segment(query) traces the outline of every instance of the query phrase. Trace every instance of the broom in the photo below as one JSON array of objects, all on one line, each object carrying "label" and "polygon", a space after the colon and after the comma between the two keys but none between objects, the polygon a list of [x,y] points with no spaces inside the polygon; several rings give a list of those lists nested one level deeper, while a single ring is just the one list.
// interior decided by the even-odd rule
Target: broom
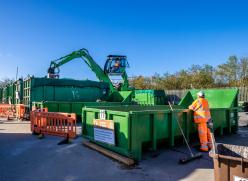
[{"label": "broom", "polygon": [[[184,164],[194,160],[202,157],[202,154],[200,153],[196,153],[194,154],[191,149],[187,140],[185,136],[181,126],[177,118],[176,120],[178,125],[181,133],[182,133],[184,140],[190,153],[190,155],[186,157],[179,159],[179,163],[182,164]],[[170,103],[171,102],[168,102],[171,110],[173,113],[174,111]]]}]

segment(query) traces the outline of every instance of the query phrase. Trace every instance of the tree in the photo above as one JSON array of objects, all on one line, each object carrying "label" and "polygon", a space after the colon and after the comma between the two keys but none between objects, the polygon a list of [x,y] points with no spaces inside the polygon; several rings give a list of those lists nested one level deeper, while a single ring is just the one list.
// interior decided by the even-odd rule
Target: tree
[{"label": "tree", "polygon": [[235,86],[239,77],[239,63],[238,58],[234,55],[229,57],[227,63],[222,64],[218,66],[216,71],[217,81],[221,83],[226,84],[230,86]]},{"label": "tree", "polygon": [[248,85],[248,58],[246,57],[244,57],[240,59],[239,67],[240,73],[240,86],[243,86]]},{"label": "tree", "polygon": [[145,78],[142,76],[138,76],[134,77],[131,81],[130,79],[130,85],[136,88],[137,89],[145,89],[146,85],[145,84]]},{"label": "tree", "polygon": [[248,86],[248,57],[244,57],[239,60],[235,55],[229,57],[226,63],[221,64],[215,68],[213,66],[206,64],[202,65],[193,65],[187,69],[183,69],[179,71],[172,74],[166,72],[161,76],[156,73],[153,76],[149,77],[138,76],[133,79],[132,85],[138,89],[168,89],[166,90],[175,89],[184,89],[199,88],[197,89],[204,88],[218,87],[235,86]]},{"label": "tree", "polygon": [[14,80],[12,79],[6,78],[2,78],[0,81],[0,88],[2,88],[6,86],[6,85],[14,82]]}]

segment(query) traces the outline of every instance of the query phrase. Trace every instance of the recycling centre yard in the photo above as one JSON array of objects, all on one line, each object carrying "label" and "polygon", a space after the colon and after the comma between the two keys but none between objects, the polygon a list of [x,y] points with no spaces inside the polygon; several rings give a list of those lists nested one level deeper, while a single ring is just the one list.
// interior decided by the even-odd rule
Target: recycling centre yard
[{"label": "recycling centre yard", "polygon": [[175,1],[163,0],[147,1],[135,0],[131,1],[67,0],[0,0],[0,177],[0,181],[182,181],[248,181],[248,53],[247,49],[248,35],[248,1],[188,1],[179,0]]},{"label": "recycling centre yard", "polygon": [[[208,156],[208,153],[204,153],[203,158],[182,165],[178,164],[178,159],[189,153],[185,145],[178,145],[172,148],[163,148],[156,152],[146,151],[142,160],[136,165],[129,167],[123,164],[103,155],[96,151],[82,145],[82,138],[80,135],[69,144],[56,145],[63,138],[52,136],[46,136],[42,139],[39,139],[35,136],[31,134],[29,121],[6,120],[2,119],[0,123],[0,176],[0,181],[31,181],[54,180],[63,181],[90,180],[141,180],[155,180],[167,181],[176,180],[196,180],[207,181],[214,180],[214,175],[212,158]],[[248,124],[247,113],[239,113],[239,128],[237,134],[234,134],[216,137],[217,142],[239,145],[248,145]],[[196,142],[191,143],[195,148]],[[77,131],[80,132],[80,126]],[[196,151],[194,147],[193,151]]]}]

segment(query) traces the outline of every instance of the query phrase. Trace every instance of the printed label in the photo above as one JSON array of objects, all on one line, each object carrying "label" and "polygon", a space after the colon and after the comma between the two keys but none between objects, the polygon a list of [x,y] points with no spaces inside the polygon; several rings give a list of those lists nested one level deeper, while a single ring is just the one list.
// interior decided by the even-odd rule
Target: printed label
[{"label": "printed label", "polygon": [[115,139],[114,128],[114,124],[113,120],[109,120],[95,119],[94,121],[93,119],[94,129],[94,140],[106,143],[113,145],[115,145]]}]

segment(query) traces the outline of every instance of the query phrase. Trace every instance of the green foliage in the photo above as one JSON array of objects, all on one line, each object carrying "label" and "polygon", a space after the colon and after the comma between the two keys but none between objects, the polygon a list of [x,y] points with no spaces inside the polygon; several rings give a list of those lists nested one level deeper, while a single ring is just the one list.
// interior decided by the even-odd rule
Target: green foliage
[{"label": "green foliage", "polygon": [[0,80],[0,88],[2,88],[6,86],[6,85],[14,82],[14,80],[8,78],[4,78]]},{"label": "green foliage", "polygon": [[137,76],[130,80],[130,84],[137,89],[165,89],[169,90],[174,89],[186,89],[197,88],[195,89],[206,88],[220,87],[231,86],[248,86],[248,58],[245,57],[238,59],[237,56],[230,56],[226,63],[219,65],[215,68],[212,66],[207,64],[203,65],[192,65],[190,68],[181,70],[175,73],[171,74],[167,72],[162,76],[156,73],[152,77]]}]

